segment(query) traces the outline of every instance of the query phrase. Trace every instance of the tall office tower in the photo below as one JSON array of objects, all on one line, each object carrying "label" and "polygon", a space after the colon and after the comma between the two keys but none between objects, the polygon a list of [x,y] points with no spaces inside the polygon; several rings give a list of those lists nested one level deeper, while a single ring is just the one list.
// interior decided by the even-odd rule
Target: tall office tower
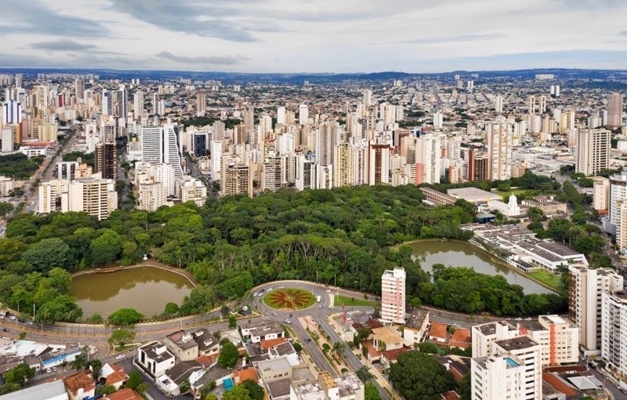
[{"label": "tall office tower", "polygon": [[610,180],[606,178],[602,177],[593,177],[593,208],[598,211],[603,211],[601,210],[609,211],[610,187]]},{"label": "tall office tower", "polygon": [[183,176],[182,161],[182,155],[178,145],[177,133],[174,124],[167,124],[163,126],[142,126],[140,132],[142,147],[142,162],[149,162],[152,164],[167,164],[172,165],[175,178],[178,179]]},{"label": "tall office tower", "polygon": [[278,135],[277,141],[277,149],[279,155],[286,155],[293,154],[295,150],[294,134],[290,133],[285,133]]},{"label": "tall office tower", "polygon": [[225,134],[226,130],[226,126],[224,122],[220,121],[215,121],[212,126],[213,135],[213,139],[216,140],[220,140],[224,139]]},{"label": "tall office tower", "polygon": [[101,173],[103,179],[111,179],[115,180],[117,178],[116,171],[117,173],[116,143],[101,143],[96,146],[94,172],[97,173]]},{"label": "tall office tower", "polygon": [[506,122],[492,122],[486,126],[487,143],[489,164],[488,179],[493,180],[506,180],[511,178],[512,142],[512,127],[510,123]]},{"label": "tall office tower", "polygon": [[277,124],[287,125],[286,124],[286,108],[282,106],[283,107],[278,107],[277,112]]},{"label": "tall office tower", "polygon": [[22,119],[22,104],[14,100],[9,100],[3,104],[3,112],[2,125],[14,124],[16,125],[21,123]]},{"label": "tall office tower", "polygon": [[623,277],[613,270],[600,268],[594,269],[579,265],[569,266],[570,277],[569,294],[569,316],[579,328],[579,344],[586,351],[598,354],[602,341],[602,296],[603,292],[618,291],[623,289]]},{"label": "tall office tower", "polygon": [[197,105],[196,112],[197,116],[204,116],[206,113],[207,101],[206,92],[204,91],[198,91],[197,94]]},{"label": "tall office tower", "polygon": [[607,366],[616,370],[619,374],[623,375],[627,374],[627,292],[623,290],[616,290],[602,293],[602,325],[601,356],[608,365]]},{"label": "tall office tower", "polygon": [[612,93],[608,98],[608,120],[607,127],[611,129],[615,129],[622,126],[623,102],[623,95],[619,93]]},{"label": "tall office tower", "polygon": [[437,111],[433,116],[433,124],[434,128],[438,129],[442,129],[443,125],[443,114],[439,111]]},{"label": "tall office tower", "polygon": [[23,75],[21,74],[16,74],[15,77],[15,84],[16,88],[22,88],[23,86]]},{"label": "tall office tower", "polygon": [[76,78],[74,83],[75,95],[76,99],[80,101],[78,102],[82,102],[85,98],[85,83],[83,79],[81,78]]},{"label": "tall office tower", "polygon": [[224,163],[221,174],[220,185],[222,196],[231,196],[248,193],[252,197],[252,181],[253,173],[251,169],[252,162],[247,165],[230,161]]},{"label": "tall office tower", "polygon": [[373,104],[372,101],[372,97],[373,93],[372,90],[367,89],[363,91],[363,104],[367,107]]},{"label": "tall office tower", "polygon": [[121,126],[126,126],[126,121],[128,117],[128,91],[125,85],[120,85],[118,92],[118,105],[119,117],[123,119]]},{"label": "tall office tower", "polygon": [[492,342],[494,356],[473,358],[471,364],[471,391],[473,400],[500,400],[504,399],[517,400],[542,400],[542,387],[541,346],[530,338],[523,336]]},{"label": "tall office tower", "polygon": [[192,153],[197,157],[201,157],[207,155],[208,143],[208,133],[204,132],[196,132],[191,134]]},{"label": "tall office tower", "polygon": [[501,114],[503,111],[503,96],[501,95],[497,95],[495,99],[495,112],[499,114]]},{"label": "tall office tower", "polygon": [[312,161],[307,159],[305,155],[299,153],[296,160],[295,187],[299,190],[312,189],[316,189],[316,169],[315,165]]},{"label": "tall office tower", "polygon": [[262,172],[261,187],[262,191],[269,190],[273,192],[277,191],[281,188],[282,184],[282,178],[281,157],[267,157],[265,161],[262,165]]},{"label": "tall office tower", "polygon": [[352,186],[354,181],[353,164],[353,148],[347,143],[342,143],[335,146],[333,165],[334,168],[333,173],[334,173],[333,182],[335,187]]},{"label": "tall office tower", "polygon": [[376,144],[370,143],[368,149],[368,184],[372,186],[379,183],[388,184],[390,172],[389,164],[390,156],[390,146],[386,144]]},{"label": "tall office tower", "polygon": [[254,107],[248,105],[244,107],[243,114],[243,122],[245,127],[247,131],[254,129]]},{"label": "tall office tower", "polygon": [[577,135],[576,173],[582,173],[586,175],[596,175],[601,171],[605,169],[609,169],[611,145],[611,131],[604,129],[579,129]]},{"label": "tall office tower", "polygon": [[1,134],[0,139],[2,143],[1,146],[1,152],[6,153],[14,151],[14,127],[8,126],[1,130]]},{"label": "tall office tower", "polygon": [[152,113],[152,115],[158,115],[158,109],[159,97],[158,93],[153,93],[151,97]]},{"label": "tall office tower", "polygon": [[159,99],[157,105],[157,110],[156,114],[160,116],[165,116],[166,112],[166,104],[164,99]]},{"label": "tall office tower", "polygon": [[333,165],[333,155],[335,147],[339,140],[338,135],[339,135],[337,123],[333,122],[328,122],[323,124],[316,133],[316,145],[315,149],[316,157],[316,164],[323,166]]},{"label": "tall office tower", "polygon": [[426,134],[415,140],[415,162],[421,165],[422,176],[416,176],[416,182],[423,183],[432,183],[430,184],[440,183],[440,179],[442,172],[441,135]]},{"label": "tall office tower", "polygon": [[92,177],[93,178],[78,179],[71,182],[68,187],[67,200],[62,194],[62,212],[70,211],[84,212],[101,220],[108,218],[111,212],[117,209],[118,201],[117,194],[114,181]]},{"label": "tall office tower", "polygon": [[299,107],[299,124],[302,125],[308,125],[309,123],[309,113],[308,106],[302,103]]},{"label": "tall office tower", "polygon": [[539,114],[544,114],[546,111],[547,104],[547,100],[546,96],[540,96],[539,101]]},{"label": "tall office tower", "polygon": [[404,268],[396,268],[393,270],[385,270],[381,279],[381,320],[387,323],[392,323],[405,324],[405,318],[406,283],[406,273]]},{"label": "tall office tower", "polygon": [[112,97],[110,92],[105,89],[104,88],[102,92],[101,105],[101,110],[103,115],[113,115]]},{"label": "tall office tower", "polygon": [[142,115],[144,112],[144,94],[142,91],[138,91],[134,93],[133,98],[133,108],[134,116],[135,120],[139,120],[139,119]]},{"label": "tall office tower", "polygon": [[529,96],[528,101],[528,114],[534,114],[536,109],[536,97],[532,95],[533,96]]}]

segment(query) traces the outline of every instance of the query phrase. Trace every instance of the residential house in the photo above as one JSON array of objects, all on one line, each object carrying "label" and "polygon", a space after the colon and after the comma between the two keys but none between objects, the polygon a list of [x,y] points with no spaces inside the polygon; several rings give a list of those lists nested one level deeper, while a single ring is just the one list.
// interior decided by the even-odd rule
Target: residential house
[{"label": "residential house", "polygon": [[0,400],[22,400],[26,399],[31,400],[68,400],[69,398],[63,380],[56,380],[54,381],[40,384],[33,386],[14,392],[3,395],[0,395]]},{"label": "residential house", "polygon": [[181,330],[166,336],[164,340],[164,343],[167,349],[180,361],[188,361],[195,360],[199,354],[199,347],[192,334],[188,333],[183,330]]},{"label": "residential house", "polygon": [[122,367],[112,364],[106,363],[101,369],[100,375],[106,385],[110,385],[118,389],[125,383],[128,377],[126,373]]},{"label": "residential house", "polygon": [[104,397],[103,400],[142,400],[144,399],[140,394],[133,390],[129,388],[124,388]]},{"label": "residential house", "polygon": [[471,340],[470,332],[468,329],[456,327],[453,332],[450,336],[449,341],[449,347],[455,347],[460,349],[465,350],[470,347],[472,343]]},{"label": "residential house", "polygon": [[274,359],[284,357],[287,359],[291,366],[295,366],[300,364],[299,357],[291,342],[284,342],[277,345],[269,349],[268,354],[270,359]]},{"label": "residential house", "polygon": [[269,383],[280,380],[285,379],[292,379],[292,367],[286,357],[281,357],[274,359],[270,360],[262,361],[257,364],[257,368],[259,376],[264,383]]},{"label": "residential house", "polygon": [[376,348],[381,351],[386,351],[398,349],[403,347],[404,341],[400,334],[398,330],[394,328],[389,326],[378,328],[372,329],[372,337],[373,343]]},{"label": "residential house", "polygon": [[238,370],[233,373],[233,380],[235,385],[240,384],[247,380],[251,380],[258,384],[259,380],[256,369],[252,367],[244,368]]},{"label": "residential house", "polygon": [[205,371],[196,361],[181,361],[168,370],[155,381],[157,387],[169,396],[176,396],[180,395],[180,386],[187,380],[192,386],[201,377],[204,375]]},{"label": "residential house", "polygon": [[81,400],[85,398],[93,397],[95,393],[96,382],[90,370],[84,370],[67,377],[63,380],[69,399],[70,400]]},{"label": "residential house", "polygon": [[403,337],[407,345],[413,345],[421,342],[426,334],[429,323],[429,311],[425,309],[415,308],[410,314],[408,319],[405,324],[403,331]]},{"label": "residential house", "polygon": [[265,384],[270,400],[292,400],[291,393],[291,378],[283,378],[283,379],[272,381]]},{"label": "residential house", "polygon": [[264,340],[268,340],[280,338],[285,336],[283,328],[278,322],[271,320],[262,318],[262,319],[255,320],[247,324],[241,324],[241,334],[244,339],[248,339],[253,343],[258,343]]},{"label": "residential house", "polygon": [[175,356],[167,349],[165,345],[159,342],[152,342],[138,348],[137,364],[152,376],[157,378],[163,375],[169,369],[175,365]]},{"label": "residential house", "polygon": [[432,322],[429,328],[428,339],[435,344],[444,345],[447,343],[448,333],[448,326],[445,324],[437,322]]}]

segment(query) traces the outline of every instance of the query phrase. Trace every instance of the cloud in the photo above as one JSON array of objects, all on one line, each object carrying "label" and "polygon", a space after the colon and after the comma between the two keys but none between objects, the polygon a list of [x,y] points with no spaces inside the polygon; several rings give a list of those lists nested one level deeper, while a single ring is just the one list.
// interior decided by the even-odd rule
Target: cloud
[{"label": "cloud", "polygon": [[504,38],[506,35],[499,33],[490,33],[488,34],[474,34],[453,36],[433,38],[421,38],[413,40],[406,41],[402,43],[430,44],[445,43],[471,42],[480,41],[484,41]]},{"label": "cloud", "polygon": [[31,48],[40,50],[61,51],[85,51],[98,49],[95,45],[83,44],[78,43],[74,41],[65,39],[60,40],[35,43],[30,46]]},{"label": "cloud", "polygon": [[589,9],[596,10],[600,9],[619,8],[627,7],[624,0],[551,0],[552,2],[567,8],[567,10],[580,9],[588,10]]},{"label": "cloud", "polygon": [[0,18],[0,34],[16,34],[20,33],[35,34],[43,34],[53,36],[86,37],[100,37],[109,35],[109,30],[97,21],[85,18],[65,15],[48,8],[44,3],[38,0],[4,0],[2,7],[2,15]]},{"label": "cloud", "polygon": [[617,36],[623,37],[627,37],[627,30],[623,31],[622,31],[617,34]]},{"label": "cloud", "polygon": [[167,51],[163,51],[155,55],[158,57],[167,59],[178,63],[191,64],[201,64],[224,65],[234,65],[238,64],[247,59],[247,58],[240,56],[211,56],[195,57],[177,56]]},{"label": "cloud", "polygon": [[227,2],[210,0],[200,2],[192,0],[182,2],[176,2],[169,0],[112,0],[113,7],[116,11],[126,13],[139,20],[170,31],[187,33],[208,37],[213,37],[236,42],[252,42],[257,41],[249,32],[220,17],[241,15],[241,8],[223,6],[223,4],[235,4],[245,2],[245,0]]}]

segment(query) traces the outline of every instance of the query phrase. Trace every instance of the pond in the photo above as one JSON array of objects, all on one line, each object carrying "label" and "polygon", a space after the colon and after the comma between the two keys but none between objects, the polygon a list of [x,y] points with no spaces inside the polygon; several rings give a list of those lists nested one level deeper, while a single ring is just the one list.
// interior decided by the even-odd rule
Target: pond
[{"label": "pond", "polygon": [[162,313],[167,302],[174,302],[180,306],[184,297],[190,293],[193,285],[185,276],[159,268],[151,267],[137,267],[137,268],[118,270],[113,272],[101,273],[94,272],[73,277],[69,295],[77,298],[77,303],[83,310],[83,318],[88,317],[97,312],[104,318],[121,308],[133,308],[148,317]]},{"label": "pond", "polygon": [[477,272],[490,275],[502,275],[511,284],[517,284],[523,287],[526,294],[537,293],[554,293],[554,292],[506,266],[504,262],[496,258],[485,251],[469,243],[454,241],[426,240],[420,240],[405,244],[412,248],[414,257],[412,258],[419,260],[423,269],[431,273],[433,264],[443,264],[447,266],[460,267],[471,267]]}]

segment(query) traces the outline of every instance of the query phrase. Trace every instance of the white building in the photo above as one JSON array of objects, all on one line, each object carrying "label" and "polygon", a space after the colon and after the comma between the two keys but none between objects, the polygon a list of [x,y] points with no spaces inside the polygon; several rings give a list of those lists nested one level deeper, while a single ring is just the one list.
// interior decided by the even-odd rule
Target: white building
[{"label": "white building", "polygon": [[610,180],[606,178],[602,177],[594,177],[593,180],[593,208],[598,211],[607,210],[609,209],[610,187]]},{"label": "white building", "polygon": [[578,327],[571,320],[555,315],[538,316],[538,321],[519,323],[519,332],[530,338],[541,345],[542,366],[553,366],[561,364],[569,364],[578,362],[579,358],[579,340]]},{"label": "white building", "polygon": [[488,356],[475,358],[471,359],[471,391],[473,400],[520,400],[527,399],[523,395],[523,388],[521,384],[524,378],[525,366],[520,360],[512,356]]},{"label": "white building", "polygon": [[164,375],[167,370],[175,365],[175,356],[170,352],[169,352],[164,344],[157,342],[151,342],[138,348],[138,352],[136,362],[140,366],[154,378],[158,378],[163,375]]},{"label": "white building", "polygon": [[591,354],[598,354],[601,347],[602,327],[602,296],[603,292],[618,291],[623,290],[623,277],[615,271],[607,269],[591,269],[584,266],[572,266],[569,268],[571,280],[569,288],[569,315],[579,328],[579,344],[583,347],[585,352]]},{"label": "white building", "polygon": [[487,124],[486,129],[488,156],[488,177],[492,180],[506,180],[511,178],[512,152],[512,125],[507,122],[495,122]]},{"label": "white building", "polygon": [[142,126],[140,132],[142,151],[142,161],[154,164],[167,164],[172,165],[175,177],[180,179],[183,175],[182,159],[182,154],[179,148],[177,133],[173,124],[167,124],[163,126]]},{"label": "white building", "polygon": [[403,324],[405,321],[405,311],[406,273],[404,268],[396,268],[393,270],[387,270],[383,273],[381,285],[382,290],[381,301],[381,320],[387,323],[394,323]]},{"label": "white building", "polygon": [[602,326],[601,357],[608,363],[609,367],[615,368],[620,375],[627,375],[627,293],[623,290],[616,291],[604,292],[602,295]]},{"label": "white building", "polygon": [[604,129],[579,129],[577,135],[577,144],[576,163],[575,165],[577,173],[582,173],[586,175],[597,175],[601,170],[609,168],[610,164],[611,136],[611,131]]}]

